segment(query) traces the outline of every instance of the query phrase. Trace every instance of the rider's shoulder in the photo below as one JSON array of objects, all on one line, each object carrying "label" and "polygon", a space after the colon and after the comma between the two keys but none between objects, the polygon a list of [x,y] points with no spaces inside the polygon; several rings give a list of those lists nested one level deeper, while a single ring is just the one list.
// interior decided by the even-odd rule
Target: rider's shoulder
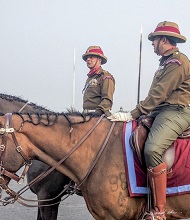
[{"label": "rider's shoulder", "polygon": [[102,76],[103,80],[107,79],[111,79],[114,80],[114,79],[113,75],[108,72],[109,71],[103,70],[102,72]]}]

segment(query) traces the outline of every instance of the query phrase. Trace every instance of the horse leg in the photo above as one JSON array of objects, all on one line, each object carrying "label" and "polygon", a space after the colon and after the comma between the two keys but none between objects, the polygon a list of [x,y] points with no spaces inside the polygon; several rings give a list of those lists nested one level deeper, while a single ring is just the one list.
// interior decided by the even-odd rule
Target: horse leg
[{"label": "horse leg", "polygon": [[37,220],[42,220],[40,209],[39,207],[38,209]]},{"label": "horse leg", "polygon": [[[54,198],[58,195],[63,191],[65,185],[67,185],[70,181],[70,179],[56,170],[54,170],[47,176],[43,179],[36,183],[30,187],[31,191],[37,195],[38,200],[46,200]],[[39,205],[47,205],[45,206],[39,207],[38,210],[37,220],[57,220],[57,218],[59,203],[61,200],[61,198],[65,193],[57,197],[56,199],[44,202],[39,202]],[[32,180],[43,172],[47,170],[49,167],[48,165],[42,162],[37,160],[33,160],[32,166],[30,166],[30,167],[27,174],[28,182],[31,182]],[[55,204],[56,205],[51,205],[51,204]]]},{"label": "horse leg", "polygon": [[[57,220],[57,219],[59,204],[61,200],[61,196],[60,195],[57,199],[53,200],[52,200],[49,202],[39,202],[38,215],[38,216],[37,220]],[[44,200],[42,199],[53,198],[51,197],[43,194],[42,197],[38,192],[38,200]],[[50,205],[53,204],[55,205]]]},{"label": "horse leg", "polygon": [[[57,219],[59,204],[58,204],[51,206],[47,207],[43,207],[39,208],[40,210],[40,217],[39,214],[37,220],[57,220]],[[41,217],[42,216],[44,217]]]}]

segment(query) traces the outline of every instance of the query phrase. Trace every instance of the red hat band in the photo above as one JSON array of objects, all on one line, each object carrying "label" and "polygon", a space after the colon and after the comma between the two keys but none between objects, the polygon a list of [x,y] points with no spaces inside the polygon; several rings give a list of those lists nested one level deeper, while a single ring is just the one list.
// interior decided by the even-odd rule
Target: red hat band
[{"label": "red hat band", "polygon": [[85,52],[88,53],[95,53],[102,54],[103,56],[103,51],[99,49],[91,49]]},{"label": "red hat band", "polygon": [[180,32],[177,28],[170,26],[159,26],[161,27],[157,27],[154,32],[164,31],[168,32],[172,32],[178,34],[180,34]]}]

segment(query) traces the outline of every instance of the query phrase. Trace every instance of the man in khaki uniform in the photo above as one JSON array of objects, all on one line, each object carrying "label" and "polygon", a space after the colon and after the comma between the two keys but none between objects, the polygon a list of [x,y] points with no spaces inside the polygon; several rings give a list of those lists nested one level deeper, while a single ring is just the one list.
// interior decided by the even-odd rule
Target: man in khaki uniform
[{"label": "man in khaki uniform", "polygon": [[115,88],[115,82],[114,78],[109,72],[102,69],[101,65],[106,63],[107,59],[102,50],[99,46],[90,46],[82,57],[84,61],[86,61],[87,66],[90,70],[90,71],[87,75],[88,77],[85,84],[83,91],[83,108],[85,113],[92,112],[96,112],[100,114],[106,114],[104,115],[109,116],[111,115],[110,111],[113,103],[113,96]]},{"label": "man in khaki uniform", "polygon": [[130,121],[137,118],[142,115],[146,115],[150,114],[155,119],[149,133],[145,146],[145,158],[150,185],[152,190],[154,206],[150,214],[146,215],[145,219],[166,219],[165,215],[166,193],[166,178],[167,174],[166,165],[162,160],[162,156],[164,152],[177,138],[190,124],[190,63],[188,58],[183,54],[179,50],[176,46],[177,43],[184,43],[187,39],[182,35],[181,35],[177,23],[165,21],[159,23],[154,32],[149,34],[148,38],[152,43],[156,54],[161,56],[159,67],[154,76],[153,81],[148,94],[146,98],[138,104],[131,112],[125,113],[116,113],[108,118],[112,121]]}]

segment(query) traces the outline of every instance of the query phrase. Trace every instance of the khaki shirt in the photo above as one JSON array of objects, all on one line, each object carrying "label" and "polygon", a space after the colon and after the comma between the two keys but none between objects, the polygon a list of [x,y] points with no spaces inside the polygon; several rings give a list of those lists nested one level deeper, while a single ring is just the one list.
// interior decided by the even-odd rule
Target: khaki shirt
[{"label": "khaki shirt", "polygon": [[96,110],[109,116],[111,115],[110,111],[113,103],[113,96],[115,89],[115,81],[113,76],[108,72],[102,69],[101,73],[99,74],[95,74],[90,77],[87,78],[83,92],[84,96],[83,97],[83,109],[94,110]]},{"label": "khaki shirt", "polygon": [[131,111],[132,116],[134,119],[138,117],[143,114],[147,115],[148,114],[157,107],[158,107],[166,103],[184,106],[190,105],[190,64],[189,59],[176,48],[170,51],[161,58],[159,67],[155,74],[147,97],[136,106],[136,108]]}]

